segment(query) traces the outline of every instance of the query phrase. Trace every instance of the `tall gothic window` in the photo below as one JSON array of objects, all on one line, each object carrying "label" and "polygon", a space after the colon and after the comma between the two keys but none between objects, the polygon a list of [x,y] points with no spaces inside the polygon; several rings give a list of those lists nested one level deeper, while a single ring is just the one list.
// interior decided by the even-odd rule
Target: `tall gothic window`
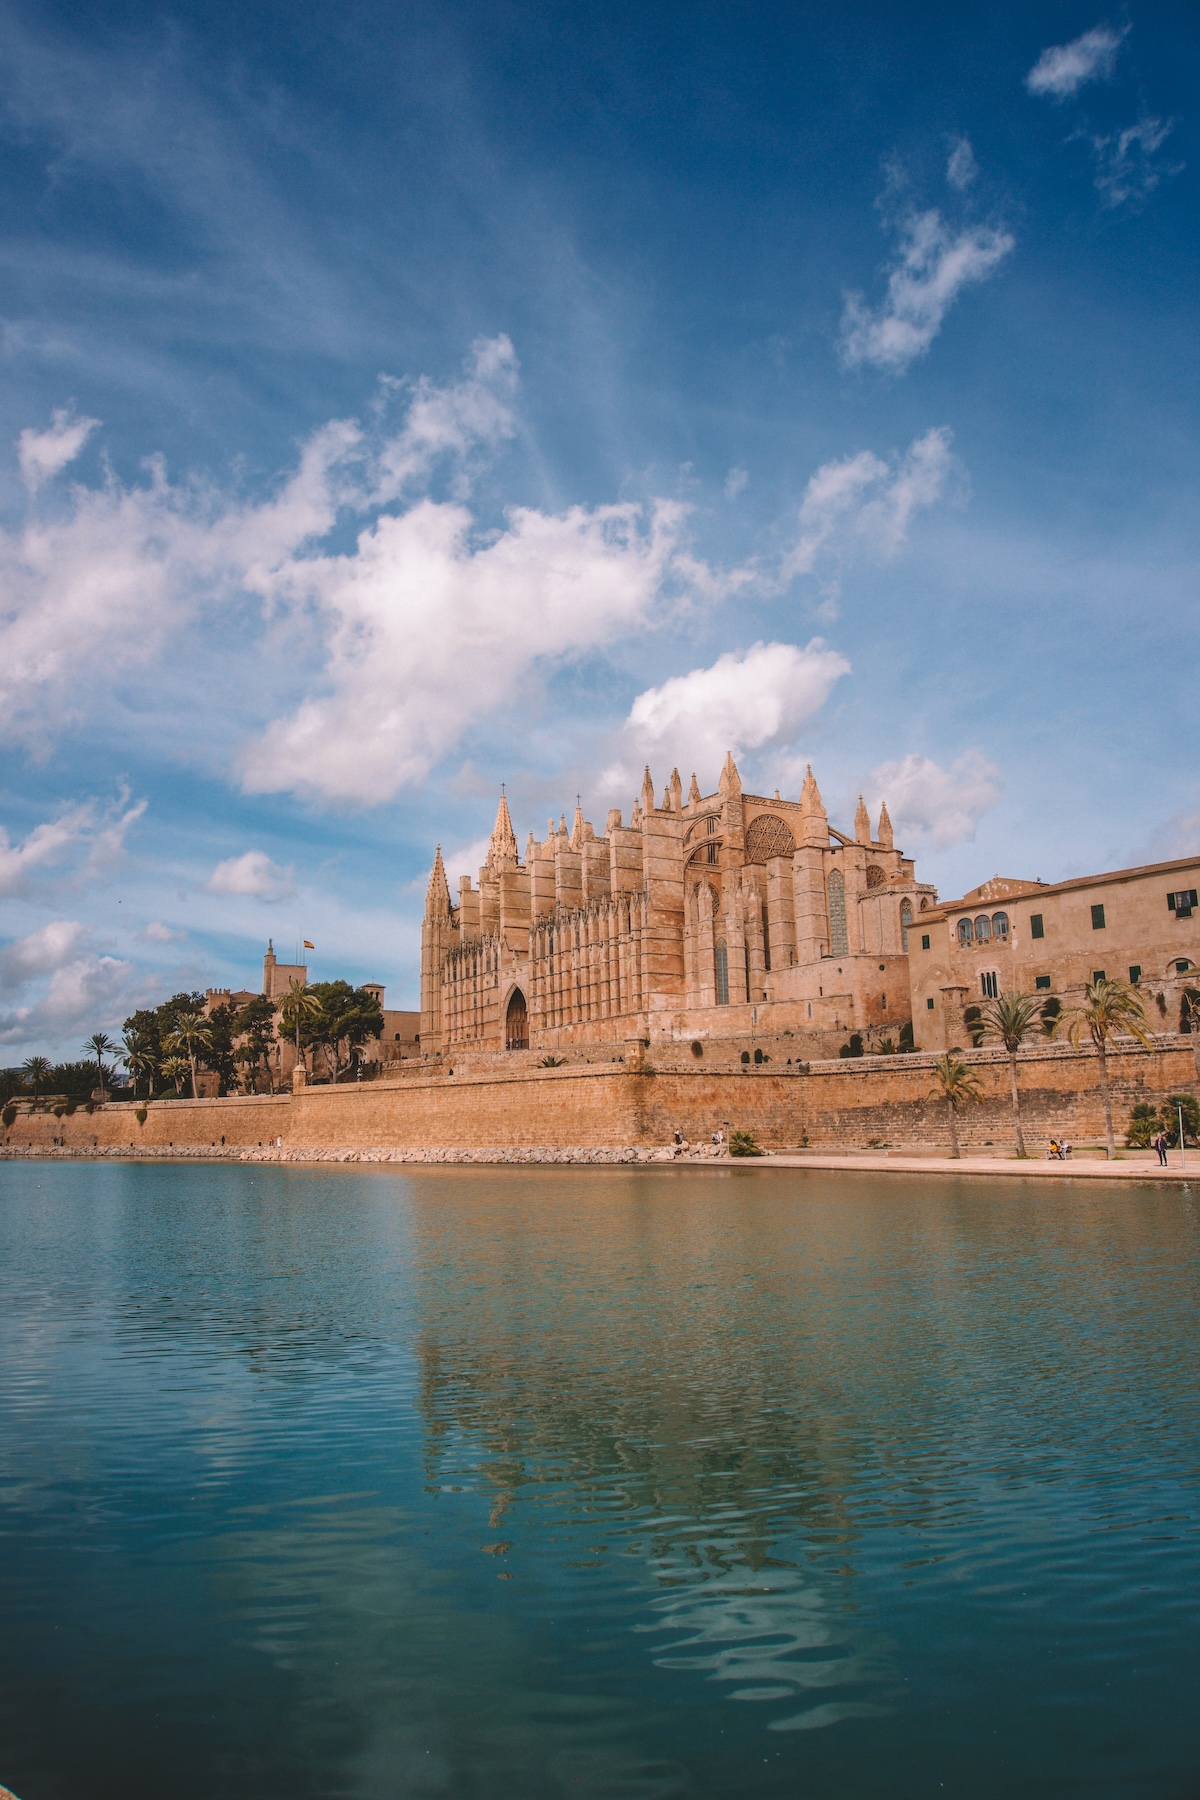
[{"label": "tall gothic window", "polygon": [[721,942],[715,946],[715,955],[716,1001],[718,1005],[729,1005],[728,951],[725,943]]},{"label": "tall gothic window", "polygon": [[763,939],[764,961],[765,970],[769,972],[771,968],[771,951],[768,905],[764,902],[761,909]]},{"label": "tall gothic window", "polygon": [[900,921],[903,953],[907,953],[909,948],[909,929],[912,923],[913,915],[911,902],[907,898],[901,902],[900,915]]},{"label": "tall gothic window", "polygon": [[830,934],[830,955],[835,956],[848,956],[848,943],[844,879],[840,871],[834,870],[828,878],[828,907]]}]

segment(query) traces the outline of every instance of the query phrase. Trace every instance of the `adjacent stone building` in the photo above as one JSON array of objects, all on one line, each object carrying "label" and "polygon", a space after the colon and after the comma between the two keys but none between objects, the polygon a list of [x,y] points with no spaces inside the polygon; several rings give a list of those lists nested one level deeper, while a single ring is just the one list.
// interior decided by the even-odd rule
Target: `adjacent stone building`
[{"label": "adjacent stone building", "polygon": [[1130,981],[1143,993],[1151,1029],[1166,1032],[1190,1028],[1183,997],[1200,983],[1200,857],[1109,872],[1051,884],[995,877],[957,900],[929,908],[909,938],[913,1028],[917,1047],[935,1050],[970,1044],[973,1016],[981,1001],[1007,990],[1045,993],[1049,1020],[1065,1006],[1075,1004],[1098,974]]},{"label": "adjacent stone building", "polygon": [[895,846],[885,805],[874,829],[861,798],[851,835],[831,826],[810,768],[796,801],[745,793],[729,754],[716,793],[701,795],[694,774],[686,799],[677,769],[657,802],[649,768],[628,825],[615,809],[598,835],[577,806],[572,827],[550,821],[543,841],[530,833],[522,861],[504,795],[477,888],[463,876],[456,901],[451,897],[439,847],[429,883],[422,934],[421,1047],[423,1057],[688,1039],[699,1056],[708,1040],[793,1038],[804,1055],[834,1054],[851,1032],[899,1035],[909,1016],[908,945],[914,921],[936,902],[936,890],[917,881],[913,864]]}]

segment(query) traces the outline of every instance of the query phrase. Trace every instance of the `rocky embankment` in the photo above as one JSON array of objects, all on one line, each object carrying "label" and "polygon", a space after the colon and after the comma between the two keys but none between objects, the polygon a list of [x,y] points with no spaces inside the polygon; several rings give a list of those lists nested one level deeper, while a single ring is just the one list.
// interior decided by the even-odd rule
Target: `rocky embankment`
[{"label": "rocky embankment", "polygon": [[258,1147],[174,1145],[142,1149],[126,1146],[67,1147],[61,1146],[8,1146],[0,1148],[0,1159],[119,1160],[221,1160],[258,1163],[472,1164],[631,1164],[728,1159],[728,1148],[706,1145],[654,1148],[622,1146],[565,1148],[540,1148],[332,1149],[264,1146]]}]

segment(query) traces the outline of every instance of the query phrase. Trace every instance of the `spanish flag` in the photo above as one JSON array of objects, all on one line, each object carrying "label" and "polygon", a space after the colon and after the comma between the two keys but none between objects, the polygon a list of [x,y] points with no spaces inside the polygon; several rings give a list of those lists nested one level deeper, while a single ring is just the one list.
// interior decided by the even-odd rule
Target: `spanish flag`
[{"label": "spanish flag", "polygon": [[314,950],[316,945],[308,940],[303,940],[303,946],[305,949]]}]

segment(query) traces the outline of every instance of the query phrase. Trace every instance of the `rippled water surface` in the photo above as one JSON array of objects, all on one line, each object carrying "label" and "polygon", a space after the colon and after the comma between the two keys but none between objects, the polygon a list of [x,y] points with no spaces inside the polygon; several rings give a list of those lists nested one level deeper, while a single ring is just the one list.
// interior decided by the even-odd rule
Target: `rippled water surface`
[{"label": "rippled water surface", "polygon": [[1200,1246],[1196,1197],[1176,1188],[742,1170],[367,1170],[37,1163],[0,1166],[0,1778],[25,1800],[470,1796],[1076,1796],[1200,1795]]}]

